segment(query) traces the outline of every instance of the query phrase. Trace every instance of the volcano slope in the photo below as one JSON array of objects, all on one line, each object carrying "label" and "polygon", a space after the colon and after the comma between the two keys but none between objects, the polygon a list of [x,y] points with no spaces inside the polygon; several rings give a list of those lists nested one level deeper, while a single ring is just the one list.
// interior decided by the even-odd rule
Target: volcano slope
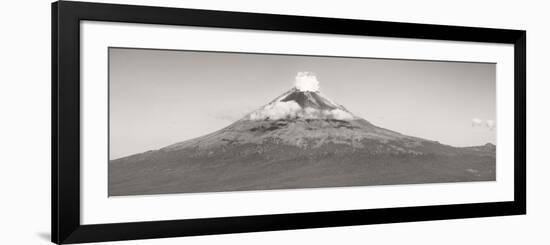
[{"label": "volcano slope", "polygon": [[316,90],[311,91],[294,88],[266,105],[223,129],[201,137],[181,142],[163,148],[109,161],[109,196],[157,194],[310,188],[454,182],[495,181],[496,146],[491,144],[471,147],[454,147],[437,142],[407,135],[379,127],[353,114],[340,105],[324,97]]}]

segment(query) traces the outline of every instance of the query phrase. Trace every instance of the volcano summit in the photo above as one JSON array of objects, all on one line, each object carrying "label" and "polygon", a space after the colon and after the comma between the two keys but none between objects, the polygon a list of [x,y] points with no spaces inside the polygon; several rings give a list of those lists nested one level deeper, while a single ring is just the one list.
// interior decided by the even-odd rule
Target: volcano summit
[{"label": "volcano summit", "polygon": [[495,181],[495,146],[491,144],[471,147],[454,147],[429,140],[406,135],[379,127],[355,115],[343,106],[321,95],[318,80],[312,73],[302,72],[296,76],[295,86],[270,102],[223,129],[204,136],[167,146],[163,148],[113,160],[109,164],[109,196],[129,195],[206,192],[331,187],[476,181]]}]

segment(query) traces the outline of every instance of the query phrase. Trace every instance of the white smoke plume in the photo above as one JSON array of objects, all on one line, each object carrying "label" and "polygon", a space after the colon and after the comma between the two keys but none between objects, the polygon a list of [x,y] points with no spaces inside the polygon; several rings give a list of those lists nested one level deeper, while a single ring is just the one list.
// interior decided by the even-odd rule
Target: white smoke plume
[{"label": "white smoke plume", "polygon": [[303,91],[318,92],[319,90],[319,82],[315,74],[310,72],[298,72],[298,73],[295,78],[295,86],[297,90]]}]

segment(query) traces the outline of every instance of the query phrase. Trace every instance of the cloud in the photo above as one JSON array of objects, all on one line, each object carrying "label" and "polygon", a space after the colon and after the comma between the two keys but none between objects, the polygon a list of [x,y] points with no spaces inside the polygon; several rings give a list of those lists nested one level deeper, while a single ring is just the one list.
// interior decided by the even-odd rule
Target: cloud
[{"label": "cloud", "polygon": [[291,118],[296,117],[297,114],[301,109],[300,105],[293,101],[286,102],[276,102],[268,105],[261,109],[254,112],[250,114],[250,120],[262,120],[266,119],[277,120],[290,117]]},{"label": "cloud", "polygon": [[354,119],[354,116],[348,112],[341,109],[323,110],[308,107],[306,108],[301,108],[299,104],[294,101],[289,101],[285,102],[276,102],[268,105],[256,111],[252,112],[249,116],[249,120],[267,120],[292,119],[296,118],[311,119],[329,119],[346,120],[350,120]]},{"label": "cloud", "polygon": [[343,120],[349,120],[353,119],[353,115],[343,110],[339,109],[335,109],[330,111],[331,114],[334,119]]},{"label": "cloud", "polygon": [[214,110],[210,111],[209,110],[209,115],[214,119],[229,122],[231,123],[240,119],[241,119],[249,114],[249,113],[257,108],[249,106],[235,105],[223,105],[212,109]]},{"label": "cloud", "polygon": [[319,90],[319,82],[315,74],[310,72],[298,72],[298,73],[295,78],[295,88],[301,91],[305,91],[318,92]]},{"label": "cloud", "polygon": [[471,121],[472,127],[482,126],[483,124],[483,120],[478,118],[473,118]]},{"label": "cloud", "polygon": [[473,127],[482,127],[487,128],[491,130],[495,129],[496,125],[496,123],[494,120],[490,120],[490,119],[484,121],[484,120],[477,118],[473,118],[471,121],[472,128]]},{"label": "cloud", "polygon": [[496,126],[496,124],[494,120],[488,120],[486,121],[486,125],[489,129],[493,130]]}]

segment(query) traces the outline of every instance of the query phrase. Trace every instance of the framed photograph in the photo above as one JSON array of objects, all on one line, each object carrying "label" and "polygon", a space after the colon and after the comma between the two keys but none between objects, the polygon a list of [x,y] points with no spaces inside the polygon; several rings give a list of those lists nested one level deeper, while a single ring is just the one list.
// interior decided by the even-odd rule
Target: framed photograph
[{"label": "framed photograph", "polygon": [[515,30],[359,20],[61,1],[52,4],[52,241],[60,244],[358,225],[526,214],[525,121],[526,31]]}]

